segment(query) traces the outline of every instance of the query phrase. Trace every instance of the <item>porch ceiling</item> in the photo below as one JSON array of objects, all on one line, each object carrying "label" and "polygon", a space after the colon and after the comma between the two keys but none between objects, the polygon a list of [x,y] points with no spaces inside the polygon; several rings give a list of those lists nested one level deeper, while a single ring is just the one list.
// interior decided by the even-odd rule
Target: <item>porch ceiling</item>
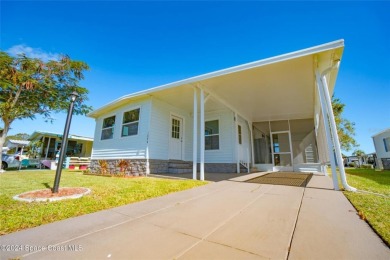
[{"label": "porch ceiling", "polygon": [[[253,121],[277,120],[295,118],[312,118],[314,114],[314,91],[315,87],[314,66],[313,56],[306,56],[300,58],[289,60],[238,72],[220,76],[201,81],[200,84],[208,91],[222,99],[237,110],[238,113]],[[156,92],[151,95],[154,97],[160,99],[172,105],[180,107],[192,113],[193,105],[193,86],[185,85],[180,87],[167,89],[163,91]],[[216,99],[211,96],[205,107],[205,112],[227,109],[224,105]]]},{"label": "porch ceiling", "polygon": [[220,77],[207,80],[203,82],[206,87],[212,89],[214,93],[232,105],[240,113],[253,121],[277,120],[281,119],[298,118],[308,118],[313,117],[314,111],[314,89],[315,87],[314,80],[313,60],[312,55],[300,58],[272,64]]}]

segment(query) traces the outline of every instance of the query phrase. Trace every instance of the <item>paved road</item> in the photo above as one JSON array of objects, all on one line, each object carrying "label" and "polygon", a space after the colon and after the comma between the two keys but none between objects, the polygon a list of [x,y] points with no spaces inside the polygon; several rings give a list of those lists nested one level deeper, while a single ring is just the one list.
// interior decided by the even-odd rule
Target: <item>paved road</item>
[{"label": "paved road", "polygon": [[[62,221],[0,237],[0,244],[5,245],[30,245],[32,251],[2,252],[2,259],[21,256],[25,259],[390,259],[390,250],[364,221],[360,220],[355,210],[342,193],[331,190],[331,180],[324,176],[313,176],[307,188],[247,183],[240,182],[253,176],[238,177],[232,181],[223,181],[149,200]],[[33,251],[40,248],[44,251]]]}]

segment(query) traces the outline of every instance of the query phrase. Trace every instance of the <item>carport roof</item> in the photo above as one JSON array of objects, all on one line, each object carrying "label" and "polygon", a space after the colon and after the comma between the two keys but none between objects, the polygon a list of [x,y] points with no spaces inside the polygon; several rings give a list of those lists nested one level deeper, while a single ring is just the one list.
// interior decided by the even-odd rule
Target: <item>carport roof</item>
[{"label": "carport roof", "polygon": [[[37,140],[35,139],[40,138],[43,136],[47,137],[62,138],[62,134],[60,133],[51,132],[45,131],[35,131],[30,135],[29,140]],[[71,134],[70,133],[68,139],[74,140],[87,141],[93,141],[93,138],[89,137],[82,136]]]},{"label": "carport roof", "polygon": [[29,145],[30,141],[26,140],[17,140],[11,139],[7,141],[7,147],[10,148],[16,147],[25,146]]},{"label": "carport roof", "polygon": [[[193,86],[199,84],[208,92],[229,104],[239,113],[252,121],[275,120],[293,118],[310,118],[314,116],[315,94],[315,69],[323,70],[327,67],[333,65],[334,61],[341,59],[344,46],[344,39],[301,50],[217,71],[193,77],[123,96],[88,114],[89,117],[97,118],[131,101],[150,96],[154,96],[176,106],[192,111]],[[208,103],[209,111],[221,109],[221,104],[212,98]],[[328,78],[330,91],[332,92],[337,73],[335,69]]]}]

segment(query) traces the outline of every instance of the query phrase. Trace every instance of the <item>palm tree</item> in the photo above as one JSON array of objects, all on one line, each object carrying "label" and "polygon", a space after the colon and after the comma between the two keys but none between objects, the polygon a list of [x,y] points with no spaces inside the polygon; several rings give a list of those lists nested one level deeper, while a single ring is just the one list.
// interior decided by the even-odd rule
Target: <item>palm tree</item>
[{"label": "palm tree", "polygon": [[366,153],[362,150],[358,149],[356,150],[351,154],[358,157],[358,166],[360,169],[361,163],[361,159],[365,154]]}]

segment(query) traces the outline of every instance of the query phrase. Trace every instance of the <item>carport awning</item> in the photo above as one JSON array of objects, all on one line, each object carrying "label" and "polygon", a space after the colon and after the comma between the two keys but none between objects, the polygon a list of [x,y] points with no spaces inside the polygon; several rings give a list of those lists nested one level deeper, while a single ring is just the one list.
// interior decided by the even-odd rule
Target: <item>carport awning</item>
[{"label": "carport awning", "polygon": [[[329,66],[335,61],[341,59],[344,45],[343,39],[334,42],[299,51],[238,66],[206,74],[125,96],[106,105],[90,113],[89,116],[95,118],[122,105],[129,100],[143,98],[147,95],[155,97],[173,105],[191,112],[193,108],[193,86],[201,86],[206,92],[213,93],[205,108],[206,112],[218,110],[225,108],[223,103],[227,104],[239,114],[253,122],[256,121],[277,120],[296,118],[312,118],[314,114],[314,108],[317,103],[315,92],[315,71],[318,67],[320,71]],[[329,74],[329,91],[333,92],[334,84],[337,73],[336,69]]]},{"label": "carport awning", "polygon": [[20,147],[24,147],[29,145],[30,141],[24,140],[15,140],[11,139],[7,141],[7,147],[10,148]]}]

